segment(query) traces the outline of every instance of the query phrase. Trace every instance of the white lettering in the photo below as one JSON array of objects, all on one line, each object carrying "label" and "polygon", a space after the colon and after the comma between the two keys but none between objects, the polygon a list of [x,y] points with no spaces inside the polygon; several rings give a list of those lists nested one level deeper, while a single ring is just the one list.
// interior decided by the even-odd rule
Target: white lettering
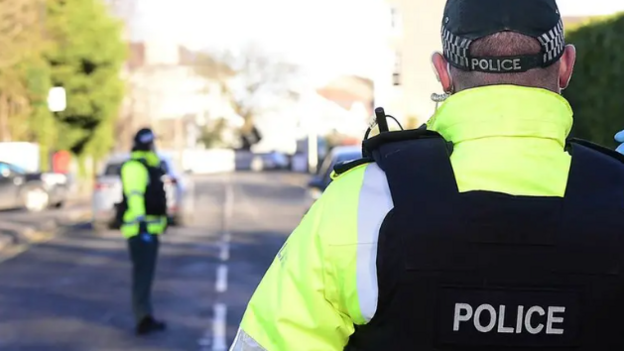
[{"label": "white lettering", "polygon": [[489,70],[490,65],[487,60],[483,59],[485,60],[480,60],[479,65],[479,67],[483,70]]},{"label": "white lettering", "polygon": [[471,63],[472,69],[473,70],[479,65],[479,61],[480,60],[476,59],[473,58]]},{"label": "white lettering", "polygon": [[500,305],[499,308],[498,327],[497,331],[499,332],[497,333],[512,333],[514,332],[514,328],[510,327],[506,327],[504,326],[505,318],[505,311],[506,307],[504,305]]},{"label": "white lettering", "polygon": [[[505,334],[513,333],[520,334],[525,330],[529,333],[534,335],[539,334],[544,332],[551,335],[560,335],[564,334],[564,329],[556,327],[564,322],[564,318],[562,314],[566,312],[566,308],[561,306],[549,306],[546,311],[543,307],[537,306],[533,306],[527,309],[525,314],[525,306],[519,305],[517,308],[515,318],[516,322],[515,327],[511,326],[505,326],[506,318],[508,313],[507,306],[503,305],[498,305],[498,311],[491,304],[481,304],[473,311],[473,307],[466,303],[456,303],[455,306],[453,326],[453,331],[459,331],[461,322],[472,321],[476,330],[482,333],[488,333],[493,331],[496,325],[496,333]],[[533,319],[535,314],[542,316],[546,316],[545,324]],[[509,318],[513,324],[513,308],[512,313]],[[488,316],[481,318],[485,311]]]},{"label": "white lettering", "polygon": [[547,324],[546,333],[549,334],[555,334],[560,335],[565,333],[563,329],[552,328],[554,323],[563,323],[564,319],[563,317],[555,317],[554,314],[557,313],[565,313],[565,307],[552,306],[548,308]]},{"label": "white lettering", "polygon": [[521,306],[518,306],[517,316],[516,331],[517,334],[521,333],[522,331],[523,322],[524,306],[520,305]]},{"label": "white lettering", "polygon": [[532,306],[527,312],[525,318],[525,328],[529,333],[533,334],[537,334],[541,332],[544,327],[544,325],[540,323],[537,327],[534,328],[531,324],[531,320],[533,313],[537,313],[541,316],[545,315],[545,311],[542,307],[538,306]]},{"label": "white lettering", "polygon": [[508,71],[513,69],[513,61],[511,60],[503,60],[501,63],[502,69]]},{"label": "white lettering", "polygon": [[[469,304],[461,303],[457,303],[455,306],[454,327],[453,328],[454,331],[458,331],[460,322],[462,322],[469,321],[472,317],[473,313],[473,309],[472,308]],[[463,311],[467,312],[464,314],[460,313]]]},{"label": "white lettering", "polygon": [[485,71],[496,71],[494,72],[504,71],[521,70],[521,64],[520,59],[506,59],[502,60],[484,59],[479,59],[473,58],[471,61],[471,66],[474,71],[477,67]]},{"label": "white lettering", "polygon": [[[481,304],[476,310],[474,316],[474,324],[476,329],[480,332],[485,333],[489,332],[493,329],[496,324],[497,318],[496,311],[492,305],[486,304]],[[489,311],[490,319],[489,324],[486,326],[481,325],[481,321],[480,319],[481,313],[485,310]]]}]

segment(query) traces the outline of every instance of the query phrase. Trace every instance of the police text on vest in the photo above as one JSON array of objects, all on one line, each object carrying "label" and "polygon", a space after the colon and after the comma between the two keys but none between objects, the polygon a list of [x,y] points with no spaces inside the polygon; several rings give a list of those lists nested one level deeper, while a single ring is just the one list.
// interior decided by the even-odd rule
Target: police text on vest
[{"label": "police text on vest", "polygon": [[519,306],[509,309],[504,305],[500,305],[496,308],[489,304],[482,304],[475,309],[471,305],[464,303],[455,303],[453,330],[458,332],[462,323],[469,323],[472,319],[472,324],[477,331],[483,333],[488,333],[493,331],[497,333],[514,333],[518,334],[527,332],[531,334],[539,334],[541,333],[559,335],[564,334],[564,328],[555,328],[564,322],[565,307],[557,306],[549,306],[545,308],[538,306],[532,306],[528,308],[524,306]]}]

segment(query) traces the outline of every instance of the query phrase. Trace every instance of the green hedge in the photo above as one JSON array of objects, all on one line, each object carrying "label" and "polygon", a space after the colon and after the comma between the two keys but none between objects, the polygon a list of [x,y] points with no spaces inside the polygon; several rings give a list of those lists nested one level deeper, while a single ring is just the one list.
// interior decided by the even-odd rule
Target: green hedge
[{"label": "green hedge", "polygon": [[564,96],[570,101],[575,113],[573,136],[584,138],[608,147],[615,147],[614,134],[624,128],[624,13],[609,17],[596,19],[566,31],[566,39],[568,43],[574,44],[577,50],[577,61],[570,86],[564,92]]}]

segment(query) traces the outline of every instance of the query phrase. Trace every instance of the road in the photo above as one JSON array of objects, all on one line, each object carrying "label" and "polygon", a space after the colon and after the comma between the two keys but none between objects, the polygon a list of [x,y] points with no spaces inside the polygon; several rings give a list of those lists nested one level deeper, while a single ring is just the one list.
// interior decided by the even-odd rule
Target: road
[{"label": "road", "polygon": [[155,315],[169,323],[167,332],[139,338],[133,335],[133,322],[131,314],[129,284],[130,267],[125,243],[117,231],[95,233],[86,226],[68,228],[51,240],[33,247],[21,254],[0,264],[0,350],[32,351],[195,350],[225,350],[232,342],[247,301],[285,239],[302,217],[306,204],[303,176],[284,173],[237,173],[229,175],[206,176],[195,178],[195,223],[189,227],[172,229],[163,236],[154,292]]}]

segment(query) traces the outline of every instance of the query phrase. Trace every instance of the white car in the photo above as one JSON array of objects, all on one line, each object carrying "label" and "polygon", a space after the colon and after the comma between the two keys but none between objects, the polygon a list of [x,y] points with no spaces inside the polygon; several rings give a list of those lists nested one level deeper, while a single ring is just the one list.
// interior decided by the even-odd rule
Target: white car
[{"label": "white car", "polygon": [[[114,228],[115,205],[122,201],[122,187],[120,175],[121,166],[130,158],[129,154],[120,154],[112,157],[107,161],[101,173],[97,176],[93,191],[92,206],[92,223],[94,228],[104,228],[102,227]],[[168,211],[169,220],[172,225],[189,224],[192,218],[192,210],[193,206],[192,201],[191,183],[185,179],[180,173],[176,171],[171,158],[164,154],[158,154],[167,172],[164,180],[167,197]]]}]

